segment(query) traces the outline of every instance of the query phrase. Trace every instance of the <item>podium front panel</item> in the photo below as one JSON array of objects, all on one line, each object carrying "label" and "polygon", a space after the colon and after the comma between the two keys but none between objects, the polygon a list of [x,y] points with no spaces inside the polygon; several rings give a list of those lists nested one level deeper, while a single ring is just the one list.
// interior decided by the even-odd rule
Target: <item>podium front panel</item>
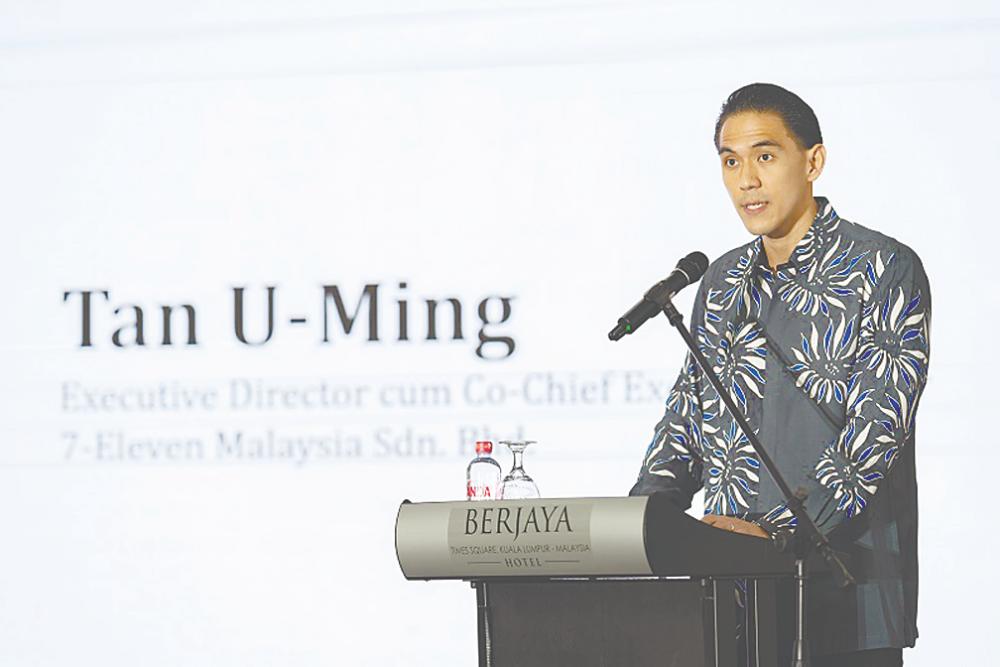
[{"label": "podium front panel", "polygon": [[491,667],[550,667],[554,665],[572,665],[576,667],[608,667],[613,665],[635,667],[707,667],[706,656],[714,652],[714,631],[706,607],[706,596],[701,582],[688,580],[638,582],[610,581],[536,583],[492,581],[487,585],[492,641]]}]

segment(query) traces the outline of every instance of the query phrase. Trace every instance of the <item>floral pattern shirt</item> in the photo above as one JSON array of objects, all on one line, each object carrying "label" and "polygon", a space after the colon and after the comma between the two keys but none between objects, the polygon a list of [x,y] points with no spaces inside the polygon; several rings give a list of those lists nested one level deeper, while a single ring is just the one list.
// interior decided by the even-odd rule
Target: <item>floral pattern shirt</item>
[{"label": "floral pattern shirt", "polygon": [[[927,376],[929,358],[930,290],[921,262],[912,250],[896,240],[839,217],[826,198],[816,197],[818,215],[786,264],[770,269],[760,237],[713,262],[700,283],[690,325],[697,343],[790,485],[808,492],[806,509],[837,548],[851,553],[859,585],[842,592],[820,576],[814,577],[810,603],[817,608],[810,619],[813,650],[819,654],[887,647],[913,646],[916,636],[916,488],[913,458],[915,414]],[[795,520],[749,443],[689,354],[666,403],[666,410],[647,449],[633,495],[662,491],[685,509],[696,491],[705,488],[705,512],[756,521],[769,531],[795,528]]]}]

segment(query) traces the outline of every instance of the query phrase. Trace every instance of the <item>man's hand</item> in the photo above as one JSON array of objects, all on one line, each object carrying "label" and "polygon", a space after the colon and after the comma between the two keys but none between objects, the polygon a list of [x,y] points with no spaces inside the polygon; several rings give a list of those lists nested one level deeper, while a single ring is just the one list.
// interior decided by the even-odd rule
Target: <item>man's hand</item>
[{"label": "man's hand", "polygon": [[757,525],[734,517],[722,516],[709,514],[703,517],[702,521],[717,528],[742,534],[763,538],[769,538],[769,534]]}]

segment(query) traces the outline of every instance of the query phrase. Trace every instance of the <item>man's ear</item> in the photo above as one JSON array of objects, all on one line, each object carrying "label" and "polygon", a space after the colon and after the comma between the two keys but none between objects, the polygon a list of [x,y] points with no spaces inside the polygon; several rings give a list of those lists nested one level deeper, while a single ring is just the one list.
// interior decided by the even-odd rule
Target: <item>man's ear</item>
[{"label": "man's ear", "polygon": [[806,159],[806,174],[808,182],[814,182],[821,174],[825,165],[826,157],[825,145],[819,143],[807,150]]}]

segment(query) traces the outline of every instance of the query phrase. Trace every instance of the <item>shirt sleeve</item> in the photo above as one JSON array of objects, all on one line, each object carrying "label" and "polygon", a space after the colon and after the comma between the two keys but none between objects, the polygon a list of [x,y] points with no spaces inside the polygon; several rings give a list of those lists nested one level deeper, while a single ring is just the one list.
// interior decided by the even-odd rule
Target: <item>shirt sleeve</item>
[{"label": "shirt sleeve", "polygon": [[[663,416],[654,429],[653,437],[646,450],[637,480],[628,495],[643,495],[659,492],[665,493],[674,504],[684,510],[690,507],[693,496],[702,486],[702,377],[696,362],[689,351],[675,383],[667,398]],[[692,313],[692,327],[701,322],[704,312],[707,278],[707,274],[699,286]]]},{"label": "shirt sleeve", "polygon": [[[819,523],[820,515],[829,510],[831,518],[822,520],[825,532],[863,512],[892,468],[903,446],[912,446],[911,433],[919,401],[927,379],[931,306],[929,285],[919,258],[906,247],[886,258],[884,253],[878,252],[866,267],[855,361],[847,385],[845,425],[834,441],[824,449],[812,472],[819,489],[806,500],[806,510]],[[770,532],[783,528],[792,529],[797,522],[789,509],[783,504],[770,510],[757,522]]]}]

